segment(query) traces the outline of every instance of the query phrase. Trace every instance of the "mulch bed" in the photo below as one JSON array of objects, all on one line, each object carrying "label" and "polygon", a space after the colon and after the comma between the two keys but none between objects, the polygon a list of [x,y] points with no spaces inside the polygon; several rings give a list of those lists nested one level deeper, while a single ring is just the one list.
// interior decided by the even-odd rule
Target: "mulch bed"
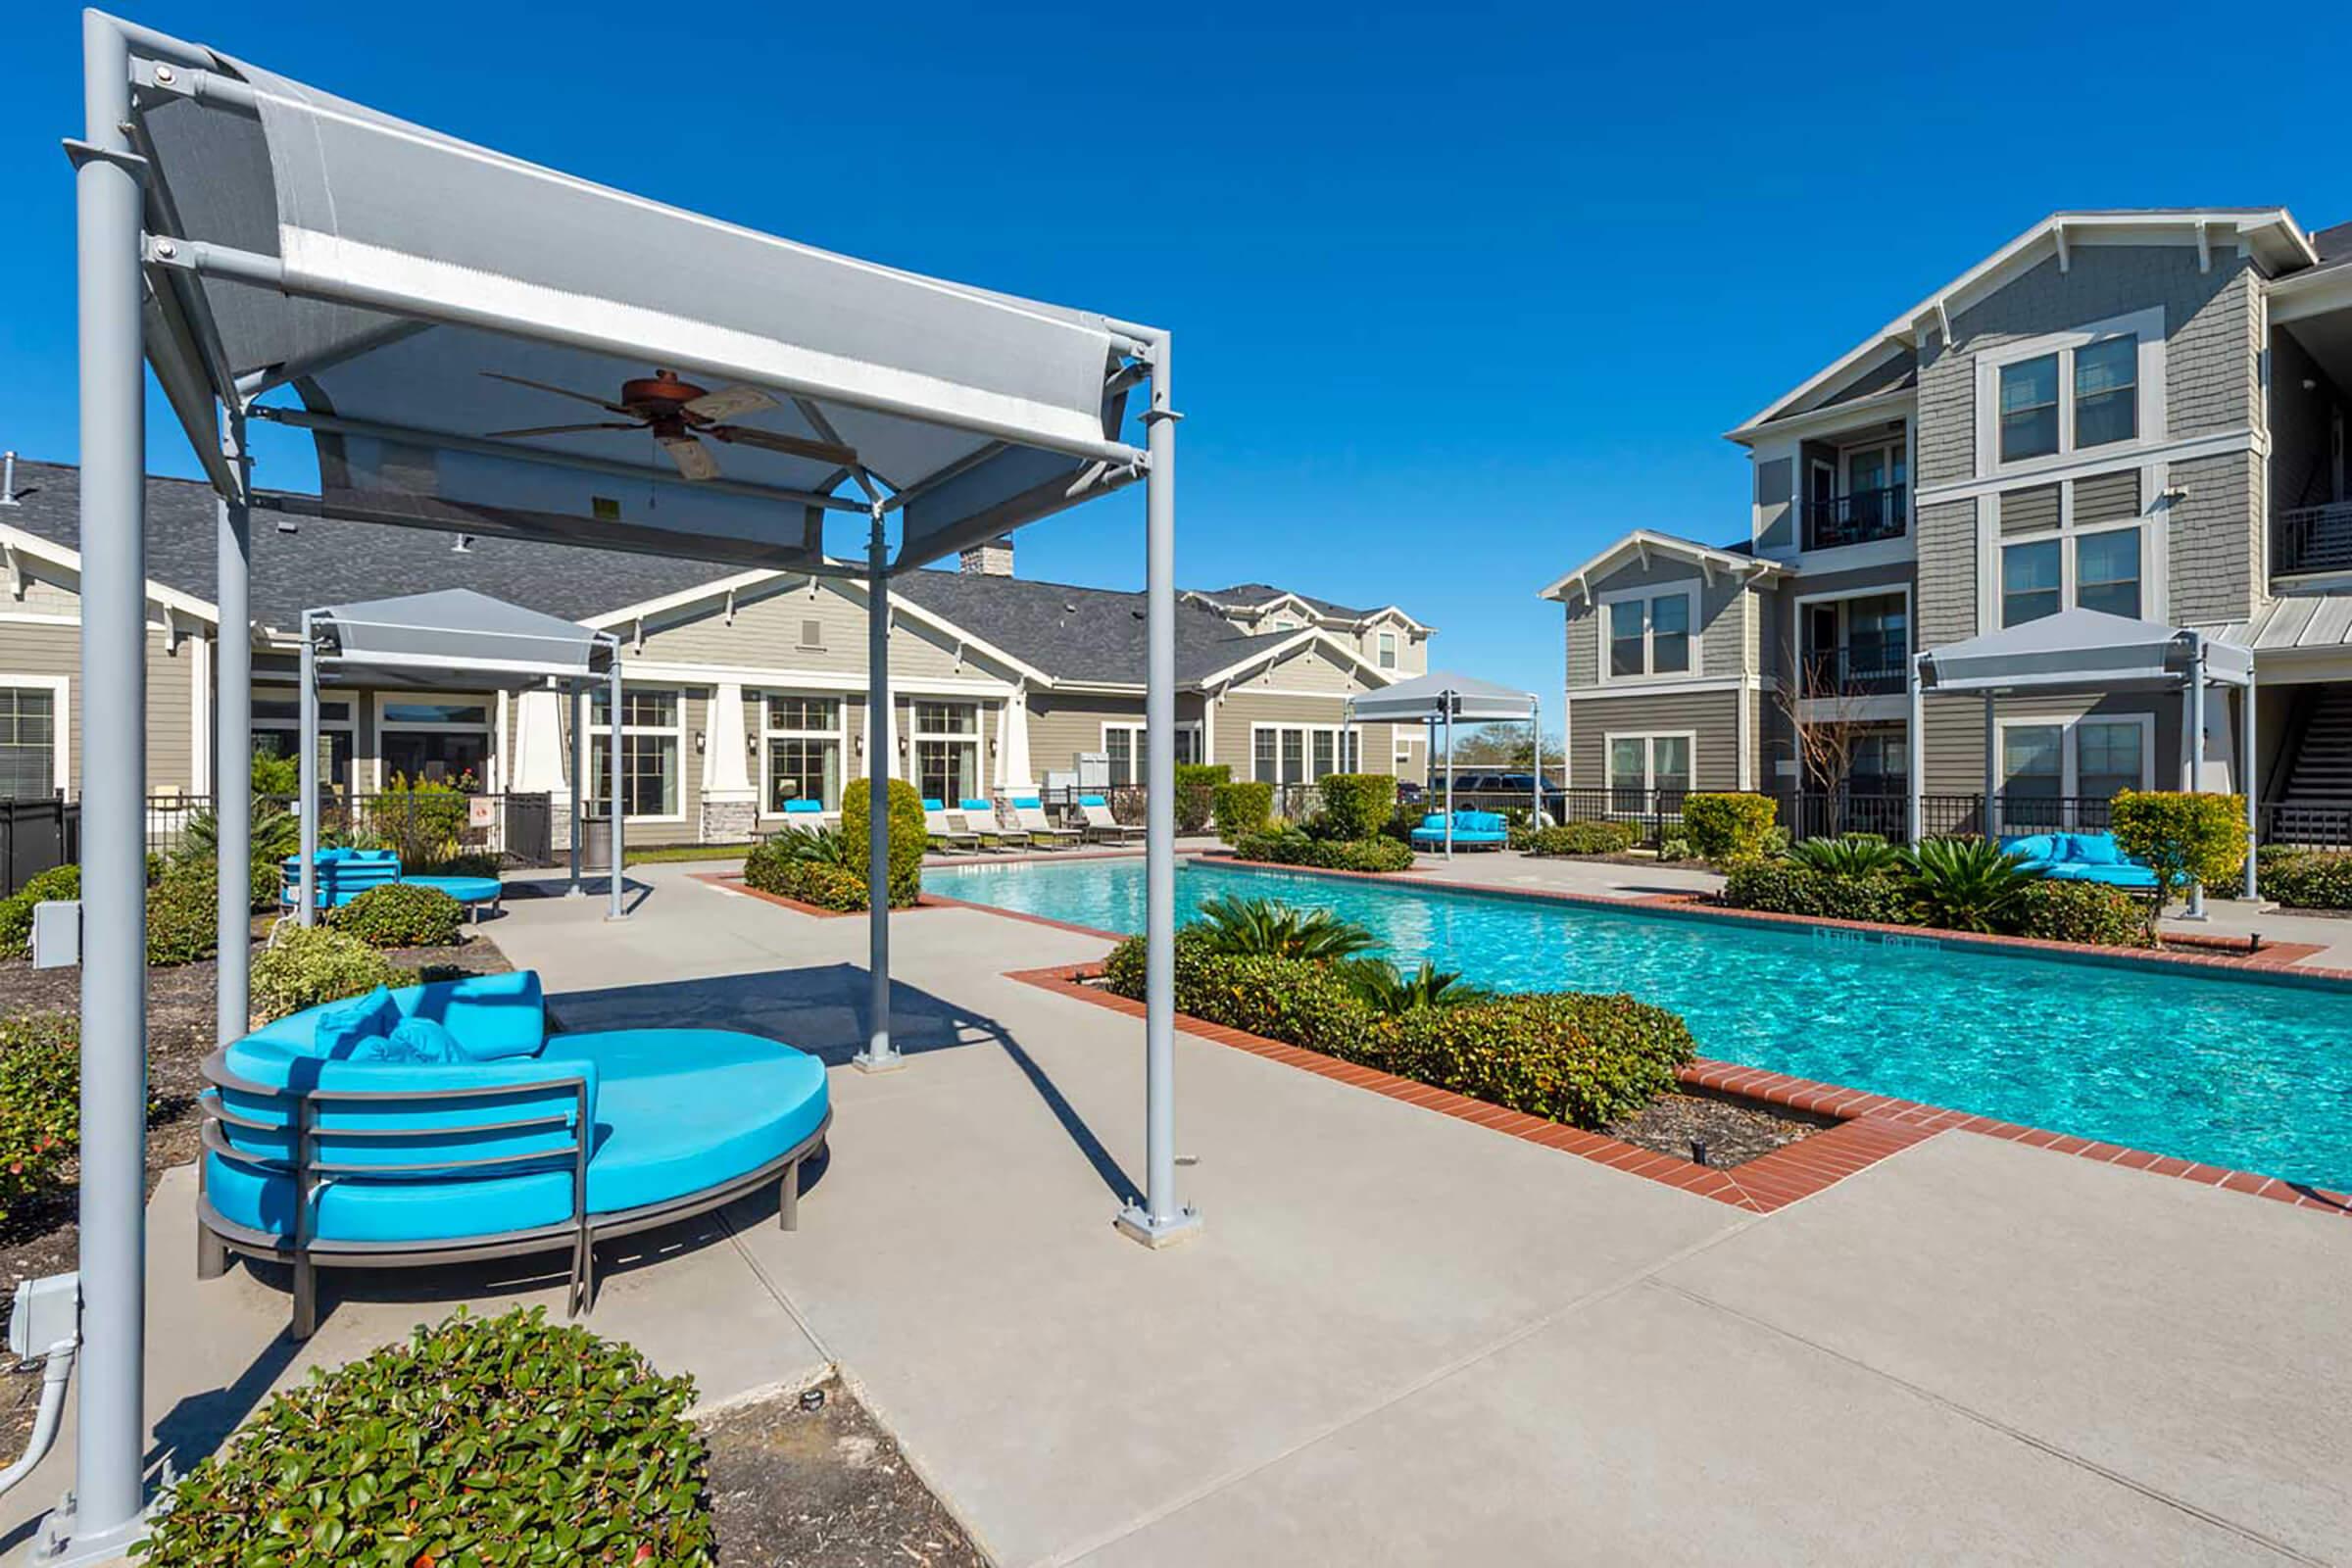
[{"label": "mulch bed", "polygon": [[1708,1165],[1720,1168],[1735,1167],[1839,1124],[1837,1119],[1760,1101],[1742,1100],[1702,1092],[1682,1091],[1662,1096],[1633,1116],[1621,1119],[1600,1129],[1606,1136],[1664,1155],[1691,1159],[1693,1142],[1704,1142]]},{"label": "mulch bed", "polygon": [[[196,1098],[202,1087],[200,1064],[213,1048],[217,963],[210,959],[182,966],[149,969],[149,1089],[155,1102],[147,1148],[147,1188],[151,1195],[164,1170],[193,1161],[200,1147]],[[78,1242],[75,1168],[68,1163],[53,1190],[19,1202],[0,1226],[0,1325],[8,1319],[17,1283],[76,1268]],[[36,970],[25,960],[0,961],[0,1017],[46,1011],[78,1014],[80,971],[75,967]],[[457,947],[399,950],[386,955],[402,967],[453,966],[478,973],[504,972],[512,966],[490,940],[467,934]],[[40,1379],[36,1366],[0,1379],[0,1455],[21,1451],[37,1406]],[[264,915],[255,921],[255,950],[266,941],[272,919]]]},{"label": "mulch bed", "polygon": [[721,1561],[730,1564],[821,1565],[825,1568],[987,1568],[988,1560],[907,1463],[892,1436],[837,1378],[810,1390],[822,1404],[808,1410],[809,1396],[790,1395],[726,1409],[703,1425],[710,1455],[710,1492]]}]

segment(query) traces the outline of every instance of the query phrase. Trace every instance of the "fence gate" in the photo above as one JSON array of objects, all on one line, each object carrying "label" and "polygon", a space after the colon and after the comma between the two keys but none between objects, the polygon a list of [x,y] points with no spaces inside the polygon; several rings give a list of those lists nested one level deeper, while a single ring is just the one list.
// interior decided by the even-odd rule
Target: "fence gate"
[{"label": "fence gate", "polygon": [[13,897],[30,878],[49,868],[79,861],[79,805],[57,799],[0,800],[0,896]]},{"label": "fence gate", "polygon": [[546,793],[504,796],[504,848],[508,858],[524,866],[539,867],[552,863],[552,797]]}]

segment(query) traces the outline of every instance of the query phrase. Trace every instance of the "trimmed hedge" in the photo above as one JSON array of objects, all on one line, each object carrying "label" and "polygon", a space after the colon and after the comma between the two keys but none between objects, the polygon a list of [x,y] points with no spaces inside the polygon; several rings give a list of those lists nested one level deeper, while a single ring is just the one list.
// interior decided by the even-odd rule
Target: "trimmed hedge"
[{"label": "trimmed hedge", "polygon": [[1903,879],[1884,876],[1843,877],[1779,861],[1757,860],[1736,865],[1728,874],[1721,898],[1727,906],[1763,911],[1887,924],[1915,924],[1910,888]]},{"label": "trimmed hedge", "polygon": [[77,1149],[79,1091],[78,1020],[72,1014],[49,1011],[0,1021],[0,1221],[19,1200],[41,1189]]},{"label": "trimmed hedge", "polygon": [[1579,821],[1538,829],[1525,839],[1526,853],[1538,856],[1602,856],[1627,853],[1639,842],[1640,830],[1635,824],[1616,821]]},{"label": "trimmed hedge", "polygon": [[[1679,1015],[1624,996],[1549,993],[1501,996],[1390,1015],[1375,1014],[1349,983],[1343,965],[1296,959],[1219,955],[1210,950],[1203,934],[1188,929],[1175,934],[1175,1007],[1193,1017],[1308,1049],[1541,1116],[1591,1129],[1632,1113],[1673,1086],[1675,1068],[1694,1054],[1690,1034]],[[1139,1001],[1145,993],[1145,940],[1134,937],[1112,952],[1103,970],[1109,990]]]},{"label": "trimmed hedge", "polygon": [[375,948],[448,947],[459,943],[465,911],[458,900],[439,888],[408,883],[389,883],[367,889],[348,904],[327,912],[327,925],[347,932]]},{"label": "trimmed hedge", "polygon": [[1272,783],[1250,780],[1230,780],[1215,786],[1212,792],[1212,813],[1218,838],[1229,844],[1249,835],[1265,831],[1272,812],[1273,787]]},{"label": "trimmed hedge", "polygon": [[376,987],[408,984],[413,978],[357,936],[330,926],[304,927],[287,923],[254,956],[251,971],[251,1004],[258,1017],[268,1021],[323,1003],[366,994]]},{"label": "trimmed hedge", "polygon": [[1344,841],[1371,840],[1395,811],[1396,781],[1393,775],[1335,773],[1324,776],[1318,783],[1324,811],[1319,825],[1330,839]]},{"label": "trimmed hedge", "polygon": [[1741,793],[1692,793],[1684,798],[1681,836],[1697,856],[1720,866],[1763,857],[1767,852],[1777,815],[1777,805],[1771,797]]},{"label": "trimmed hedge", "polygon": [[[928,847],[929,836],[919,792],[906,780],[892,778],[887,783],[888,816],[888,902],[892,907],[907,907],[919,902],[922,860]],[[854,872],[862,888],[866,866],[870,789],[868,781],[860,778],[843,786],[839,833],[857,852]],[[866,907],[862,895],[855,907]]]},{"label": "trimmed hedge", "polygon": [[[2152,868],[2167,898],[2194,883],[2225,889],[2240,871],[2249,851],[2245,797],[2229,793],[2124,790],[2111,803],[2112,833],[2119,849]],[[2146,921],[2152,934],[2157,914],[2151,906]]]},{"label": "trimmed hedge", "polygon": [[1245,836],[1233,843],[1234,854],[1242,858],[1328,869],[1381,873],[1408,870],[1414,863],[1414,853],[1408,845],[1381,835],[1354,839],[1328,839],[1315,837],[1294,826],[1280,830]]},{"label": "trimmed hedge", "polygon": [[2265,848],[2257,855],[2257,889],[2260,899],[2291,907],[2326,909],[2352,908],[2352,853]]},{"label": "trimmed hedge", "polygon": [[690,1377],[661,1377],[635,1348],[575,1327],[551,1325],[537,1306],[485,1319],[461,1313],[429,1329],[272,1397],[223,1451],[202,1461],[174,1491],[171,1508],[157,1519],[147,1560],[173,1568],[297,1563],[710,1565],[717,1549],[707,1494],[708,1450],[688,1417],[696,1394]]},{"label": "trimmed hedge", "polygon": [[2045,940],[2110,946],[2145,946],[2145,902],[2119,888],[2092,883],[2044,880],[2028,887],[2010,923],[2012,934]]},{"label": "trimmed hedge", "polygon": [[182,861],[170,866],[146,895],[147,962],[152,966],[174,966],[198,961],[215,954],[218,938],[218,905],[215,867],[211,861]]},{"label": "trimmed hedge", "polygon": [[1221,763],[1178,763],[1174,768],[1176,795],[1176,831],[1183,835],[1196,835],[1203,831],[1211,819],[1215,788],[1231,780],[1230,764]]},{"label": "trimmed hedge", "polygon": [[756,844],[746,855],[744,876],[751,887],[826,909],[841,911],[864,911],[868,906],[865,877],[847,866],[794,855],[787,839],[780,834]]}]

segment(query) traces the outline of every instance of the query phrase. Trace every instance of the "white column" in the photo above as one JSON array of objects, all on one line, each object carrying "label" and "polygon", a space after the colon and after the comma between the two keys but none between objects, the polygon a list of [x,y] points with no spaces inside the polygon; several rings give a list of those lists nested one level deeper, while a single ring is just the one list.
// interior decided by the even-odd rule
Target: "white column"
[{"label": "white column", "polygon": [[2258,687],[2250,671],[2247,683],[2242,689],[2242,761],[2240,771],[2240,784],[2245,796],[2247,818],[2247,852],[2243,874],[2242,896],[2250,903],[2258,900],[2257,869],[2260,785],[2257,741],[2256,716]]},{"label": "white column", "polygon": [[567,806],[571,791],[566,764],[562,709],[563,695],[555,689],[542,688],[521,692],[515,704],[513,763],[510,775],[510,789],[518,794],[545,793]]},{"label": "white column", "polygon": [[[1920,656],[1914,655],[1907,662],[1908,712],[1906,747],[1909,840],[1916,847],[1924,838],[1925,765],[1924,729],[1924,689],[1921,676]],[[1796,794],[1801,798],[1801,778]]]},{"label": "white column", "polygon": [[714,690],[706,717],[706,749],[703,761],[702,794],[707,803],[750,803],[758,797],[750,775],[745,698],[740,682],[721,682]]},{"label": "white column", "polygon": [[1983,830],[1987,842],[1998,843],[1998,814],[1996,807],[2000,754],[1996,712],[1996,697],[1989,689],[1984,696],[1984,730]]},{"label": "white column", "polygon": [[1026,796],[1035,792],[1036,786],[1032,773],[1029,713],[1026,684],[1016,684],[1000,712],[1000,728],[996,782],[999,793],[1008,796]]},{"label": "white column", "polygon": [[[2206,749],[2204,729],[2205,719],[2206,656],[2203,636],[2192,634],[2191,659],[2187,692],[2190,734],[2189,790],[2200,791],[2204,786]],[[2188,891],[2185,918],[2200,920],[2207,918],[2202,882],[2193,882]]]}]

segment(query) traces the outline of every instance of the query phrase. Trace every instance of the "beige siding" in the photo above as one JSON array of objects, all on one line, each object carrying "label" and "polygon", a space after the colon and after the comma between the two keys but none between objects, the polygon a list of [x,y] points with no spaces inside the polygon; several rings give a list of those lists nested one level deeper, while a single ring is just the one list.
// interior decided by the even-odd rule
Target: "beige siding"
[{"label": "beige siding", "polygon": [[[198,782],[193,778],[195,717],[192,707],[198,637],[192,632],[182,636],[175,651],[168,652],[166,634],[152,628],[147,636],[147,788],[150,793],[193,793]],[[70,767],[69,794],[78,795],[83,748],[82,724],[87,697],[79,670],[79,629],[77,625],[0,621],[0,686],[11,675],[67,679],[65,728]],[[46,608],[40,612],[68,613],[76,606],[69,594],[62,610]]]},{"label": "beige siding", "polygon": [[1361,668],[1321,644],[1308,644],[1239,681],[1231,689],[1237,691],[1307,692],[1345,697],[1355,692],[1369,689],[1373,684]]},{"label": "beige siding", "polygon": [[1576,788],[1599,788],[1606,784],[1606,737],[1612,735],[1693,733],[1693,786],[1700,789],[1727,790],[1739,787],[1739,705],[1743,693],[1730,691],[1654,695],[1576,694],[1571,710],[1570,778]]},{"label": "beige siding", "polygon": [[[786,670],[862,677],[866,666],[867,621],[863,596],[831,581],[820,580],[812,596],[806,578],[738,596],[731,625],[722,600],[706,601],[648,621],[641,649],[629,624],[612,628],[622,638],[623,659],[663,663]],[[969,657],[959,666],[953,640],[903,613],[895,617],[889,655],[894,680],[932,677],[986,678],[1001,671],[979,668]],[[813,644],[807,636],[812,621],[817,634]]]},{"label": "beige siding", "polygon": [[[1102,725],[1107,720],[1141,723],[1146,713],[1142,694],[1131,697],[1032,693],[1030,699],[1030,760],[1036,779],[1041,782],[1049,772],[1074,770],[1078,755],[1103,750]],[[1179,722],[1197,717],[1197,705],[1180,705]]]}]

